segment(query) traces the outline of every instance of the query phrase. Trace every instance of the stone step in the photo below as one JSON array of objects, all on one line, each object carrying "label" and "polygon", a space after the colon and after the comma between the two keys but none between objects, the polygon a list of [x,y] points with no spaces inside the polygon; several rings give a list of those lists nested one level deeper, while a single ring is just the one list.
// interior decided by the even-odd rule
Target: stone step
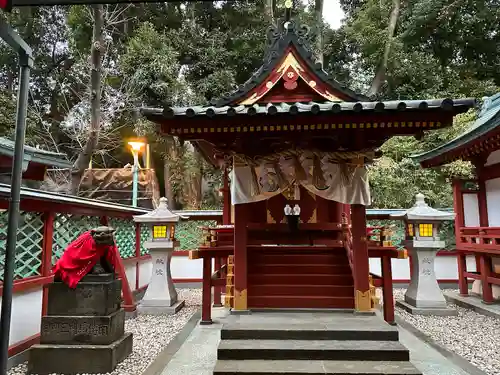
[{"label": "stone step", "polygon": [[132,352],[133,342],[133,338],[131,333],[127,333],[119,339],[110,345],[63,345],[41,344],[34,345],[29,349],[28,374],[46,375],[55,373],[68,375],[85,374],[103,374],[112,372],[120,362],[124,359]]},{"label": "stone step", "polygon": [[399,333],[396,327],[388,325],[377,324],[377,321],[369,319],[360,319],[357,324],[344,320],[342,324],[335,324],[335,319],[333,316],[332,323],[328,324],[314,323],[296,325],[291,322],[286,324],[282,323],[274,323],[266,325],[257,323],[252,326],[251,324],[242,324],[239,322],[224,324],[221,331],[221,339],[226,340],[333,340],[353,340],[362,341],[366,340],[379,341],[399,341]]},{"label": "stone step", "polygon": [[215,367],[214,375],[254,375],[258,374],[263,375],[292,374],[323,375],[327,374],[334,375],[421,375],[422,373],[409,362],[403,361],[323,361],[308,360],[306,361],[290,360],[245,360],[241,361],[225,360],[218,360]]},{"label": "stone step", "polygon": [[400,343],[396,341],[338,340],[221,340],[218,349],[218,359],[223,360],[331,360],[354,361],[409,361],[409,351]]},{"label": "stone step", "polygon": [[[351,309],[355,307],[354,295],[350,297],[334,296],[302,296],[298,295],[292,296],[279,296],[275,295],[271,296],[262,296],[250,295],[248,298],[248,308],[293,308],[326,309],[340,308],[343,309]],[[293,287],[291,284],[289,288]]]}]

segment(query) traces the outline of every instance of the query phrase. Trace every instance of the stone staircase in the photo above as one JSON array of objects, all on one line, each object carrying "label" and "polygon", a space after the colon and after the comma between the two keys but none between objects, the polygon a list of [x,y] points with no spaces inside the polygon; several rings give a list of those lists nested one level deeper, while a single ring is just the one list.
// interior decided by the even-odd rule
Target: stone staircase
[{"label": "stone staircase", "polygon": [[322,374],[391,375],[422,375],[409,361],[409,351],[400,343],[397,328],[386,324],[379,316],[357,316],[349,313],[283,312],[253,313],[248,316],[232,316],[228,323],[224,324],[221,334],[221,341],[218,348],[218,358],[213,375],[299,374],[318,375]]}]

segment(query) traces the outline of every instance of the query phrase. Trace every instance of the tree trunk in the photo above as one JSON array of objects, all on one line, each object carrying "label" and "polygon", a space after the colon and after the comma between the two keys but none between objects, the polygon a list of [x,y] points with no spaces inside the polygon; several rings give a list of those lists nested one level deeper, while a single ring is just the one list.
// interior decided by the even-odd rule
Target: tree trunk
[{"label": "tree trunk", "polygon": [[265,14],[268,25],[270,25],[274,24],[275,4],[275,0],[266,0],[265,5]]},{"label": "tree trunk", "polygon": [[169,209],[174,210],[176,209],[175,198],[172,188],[170,178],[171,178],[171,174],[168,157],[166,154],[163,160],[164,162],[164,175],[165,195],[166,199],[167,197],[168,205]]},{"label": "tree trunk", "polygon": [[101,81],[102,51],[103,43],[102,39],[103,19],[103,5],[93,5],[94,24],[93,27],[93,41],[91,49],[91,76],[90,80],[91,94],[90,98],[91,102],[91,116],[90,127],[88,137],[83,149],[78,156],[72,168],[71,190],[71,194],[77,195],[81,179],[91,160],[93,152],[97,146],[99,138],[100,122]]},{"label": "tree trunk", "polygon": [[378,68],[367,96],[374,96],[378,94],[385,80],[389,58],[393,43],[397,22],[399,18],[400,11],[401,5],[401,0],[393,0],[393,8],[390,17],[387,32],[387,40],[385,46],[383,58]]},{"label": "tree trunk", "polygon": [[323,51],[324,42],[323,37],[323,16],[324,0],[315,0],[315,6],[314,10],[315,14],[315,23],[317,31],[316,52],[316,61],[322,64],[324,60]]},{"label": "tree trunk", "polygon": [[202,192],[203,178],[203,171],[202,158],[200,153],[196,149],[194,150],[197,169],[193,179],[193,188],[195,201],[194,202],[194,209],[200,209],[202,204],[203,196]]}]

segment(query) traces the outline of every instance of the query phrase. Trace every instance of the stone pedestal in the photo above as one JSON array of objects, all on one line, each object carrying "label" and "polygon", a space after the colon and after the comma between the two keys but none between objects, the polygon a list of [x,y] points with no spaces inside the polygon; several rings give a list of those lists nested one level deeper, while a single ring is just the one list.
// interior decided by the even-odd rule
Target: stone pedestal
[{"label": "stone pedestal", "polygon": [[118,364],[132,352],[132,333],[124,333],[125,313],[120,307],[121,301],[121,280],[115,280],[113,273],[103,275],[89,275],[83,278],[75,289],[71,289],[65,284],[61,282],[55,282],[49,285],[48,314],[42,317],[40,344],[32,346],[29,353],[28,373],[43,375],[55,373],[71,374],[94,374],[112,372]]},{"label": "stone pedestal", "polygon": [[434,266],[437,249],[433,248],[426,249],[420,248],[411,250],[411,255],[413,259],[413,266],[411,282],[406,292],[404,301],[397,301],[397,305],[412,314],[419,315],[430,315],[449,316],[459,314],[456,310],[447,307],[446,301],[438,284],[435,273]]},{"label": "stone pedestal", "polygon": [[184,307],[185,301],[183,300],[179,301],[177,293],[172,279],[170,265],[174,248],[167,249],[163,243],[161,248],[155,248],[154,242],[148,242],[146,245],[150,252],[153,265],[151,279],[145,294],[138,308],[138,312],[142,314],[158,315],[167,314],[174,314]]}]

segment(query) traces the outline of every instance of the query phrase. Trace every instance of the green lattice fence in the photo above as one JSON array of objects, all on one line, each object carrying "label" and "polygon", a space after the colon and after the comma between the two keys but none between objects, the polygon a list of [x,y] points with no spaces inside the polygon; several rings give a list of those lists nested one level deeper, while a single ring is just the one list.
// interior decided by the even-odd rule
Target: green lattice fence
[{"label": "green lattice fence", "polygon": [[[16,258],[15,278],[17,279],[40,275],[43,238],[43,218],[41,213],[27,212],[21,212],[18,233],[18,251]],[[68,245],[84,232],[100,225],[98,217],[93,217],[68,214],[56,214],[54,219],[53,250],[52,261],[53,265],[58,260]],[[125,259],[135,256],[135,227],[131,219],[110,218],[109,224],[116,229],[116,240],[121,256]],[[202,232],[199,226],[211,226],[216,225],[215,221],[183,221],[178,224],[176,237],[181,241],[180,250],[187,250],[196,249],[202,243]],[[4,269],[8,212],[0,212],[0,281],[2,281]],[[148,250],[144,248],[144,243],[149,239],[149,228],[145,225],[141,225],[141,255],[148,255]]]},{"label": "green lattice fence", "polygon": [[198,227],[205,226],[213,226],[217,225],[217,221],[182,221],[178,223],[176,231],[176,237],[180,242],[180,246],[179,250],[192,250],[197,248],[201,245],[202,241],[202,230]]},{"label": "green lattice fence", "polygon": [[67,214],[56,214],[54,221],[53,249],[52,256],[52,263],[54,264],[60,258],[66,247],[80,235],[89,230],[100,225],[99,217],[95,217]]},{"label": "green lattice fence", "polygon": [[150,231],[149,227],[145,224],[141,224],[141,231],[140,229],[141,237],[141,256],[149,254],[149,250],[144,247],[145,242],[149,239]]},{"label": "green lattice fence", "polygon": [[[25,278],[40,275],[40,268],[42,261],[41,257],[42,253],[43,229],[43,221],[42,214],[34,212],[20,212],[17,246],[17,251],[15,259],[15,279]],[[3,277],[5,261],[5,253],[6,245],[8,213],[5,211],[0,213],[0,281],[3,281]]]},{"label": "green lattice fence", "polygon": [[116,230],[115,234],[116,242],[118,248],[121,256],[124,259],[136,256],[135,255],[135,226],[133,220],[131,219],[111,218],[108,224]]}]

